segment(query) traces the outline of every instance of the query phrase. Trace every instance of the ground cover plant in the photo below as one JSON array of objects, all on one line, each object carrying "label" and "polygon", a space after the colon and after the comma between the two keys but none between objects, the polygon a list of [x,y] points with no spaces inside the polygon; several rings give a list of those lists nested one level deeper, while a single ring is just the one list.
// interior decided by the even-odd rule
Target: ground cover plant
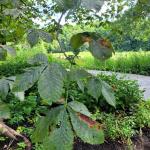
[{"label": "ground cover plant", "polygon": [[[35,46],[41,39],[45,42],[50,43],[53,39],[57,40],[59,46],[70,65],[67,69],[60,64],[52,61],[50,62],[48,57],[43,53],[39,53],[35,55],[26,62],[23,56],[18,62],[21,62],[22,69],[18,66],[7,73],[7,71],[1,76],[0,83],[0,133],[13,140],[9,142],[7,138],[1,137],[2,145],[2,149],[33,149],[50,150],[70,150],[74,149],[74,141],[78,138],[84,142],[93,145],[101,145],[108,137],[112,140],[119,138],[122,140],[129,140],[138,128],[149,127],[149,118],[144,113],[149,114],[149,103],[145,102],[139,107],[142,102],[141,92],[136,88],[136,83],[132,82],[124,83],[124,87],[131,87],[127,90],[128,98],[119,91],[125,90],[119,87],[120,82],[115,78],[104,77],[100,76],[93,76],[84,69],[76,67],[75,60],[79,53],[81,46],[87,43],[91,54],[96,58],[102,60],[110,58],[114,52],[113,46],[109,40],[98,33],[85,31],[73,35],[70,39],[70,47],[72,47],[73,55],[67,55],[65,50],[65,43],[59,38],[62,32],[60,23],[65,15],[67,20],[71,15],[71,18],[80,18],[79,22],[89,15],[94,15],[90,20],[97,18],[97,12],[105,1],[97,1],[91,2],[87,0],[79,1],[61,1],[57,0],[50,4],[45,1],[1,1],[1,14],[0,47],[1,60],[6,60],[8,54],[16,55],[16,50],[9,45],[14,43],[25,35],[31,47]],[[42,29],[36,27],[32,20],[34,18],[43,16],[43,13],[49,16],[57,13],[61,14],[57,21],[52,19],[52,25]],[[107,134],[105,128],[112,124],[114,117],[118,126],[116,129],[116,136],[113,132],[113,126]],[[144,117],[146,121],[141,121],[137,114]],[[142,6],[137,3],[137,7],[143,12]],[[138,127],[134,123],[141,123]],[[114,3],[108,3],[112,7]],[[55,32],[51,36],[50,31]],[[118,85],[113,84],[118,81]],[[144,0],[143,5],[147,4]],[[45,28],[49,32],[44,31]],[[123,131],[119,130],[123,127]],[[40,11],[43,7],[43,12]],[[74,90],[70,91],[75,86]],[[125,117],[129,118],[126,121]],[[104,113],[111,113],[110,115]],[[120,115],[121,119],[117,117]],[[26,135],[22,134],[23,131]],[[109,81],[109,84],[105,81]]]}]

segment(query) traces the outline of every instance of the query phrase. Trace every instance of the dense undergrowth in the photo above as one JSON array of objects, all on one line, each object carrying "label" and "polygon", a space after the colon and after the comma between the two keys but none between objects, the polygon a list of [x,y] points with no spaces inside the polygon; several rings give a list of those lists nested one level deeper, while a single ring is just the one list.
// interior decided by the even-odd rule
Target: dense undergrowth
[{"label": "dense undergrowth", "polygon": [[[71,82],[68,89],[68,98],[70,101],[75,100],[84,103],[93,115],[93,119],[97,120],[101,125],[104,130],[105,135],[105,139],[114,141],[117,140],[121,141],[124,143],[131,144],[131,138],[136,135],[141,134],[141,128],[146,127],[150,128],[150,101],[143,101],[143,92],[139,90],[138,85],[136,81],[125,80],[121,80],[117,79],[113,74],[113,76],[99,75],[98,77],[110,84],[113,89],[115,93],[116,103],[116,108],[113,107],[107,104],[103,96],[100,96],[98,100],[94,98],[89,95],[87,89],[85,89],[84,94],[75,82]],[[14,129],[30,138],[32,135],[34,129],[34,125],[38,119],[38,115],[43,115],[52,107],[57,107],[57,104],[51,106],[51,107],[47,107],[44,103],[42,103],[39,95],[37,89],[36,85],[25,92],[25,101],[21,101],[15,97],[10,93],[5,101],[10,106],[11,114],[11,118],[5,122]],[[27,62],[27,58],[34,55],[29,53],[26,55],[21,55],[14,59],[9,59],[5,62],[0,64],[0,76],[12,76],[24,72],[24,69],[30,66]],[[0,139],[0,144],[2,148],[6,145],[10,145],[13,149],[20,150],[24,150],[26,144],[22,142],[15,143],[14,141],[10,141],[8,138],[1,136]],[[38,144],[33,144],[33,149],[38,150],[43,150],[42,145]],[[56,57],[52,56],[49,56],[49,62],[56,60]],[[67,66],[65,61],[65,66]],[[87,58],[84,60],[88,60]]]},{"label": "dense undergrowth", "polygon": [[[115,93],[116,103],[116,108],[106,104],[102,95],[99,100],[95,99],[89,95],[87,89],[85,89],[84,93],[81,91],[75,82],[71,82],[69,86],[68,94],[68,98],[70,101],[75,100],[79,101],[84,103],[87,107],[93,114],[93,119],[98,120],[104,130],[106,140],[119,140],[131,145],[131,138],[135,135],[140,134],[140,128],[146,127],[150,127],[150,114],[150,103],[148,100],[147,102],[143,101],[143,92],[139,90],[138,85],[136,81],[124,80],[120,80],[113,76],[99,75],[99,77],[108,83],[112,86]],[[25,135],[30,138],[32,135],[34,129],[34,125],[37,120],[39,115],[43,115],[52,107],[58,106],[56,104],[48,107],[40,101],[40,97],[37,90],[37,86],[36,85],[25,92],[25,97],[26,95],[25,101],[21,101],[9,93],[5,102],[9,104],[11,112],[11,118],[5,122],[19,132]],[[12,63],[12,71],[8,68],[6,66],[7,63],[3,65],[1,65],[0,70],[4,67],[5,73],[2,74],[8,76],[18,73],[22,72],[27,66],[21,64],[26,64],[26,61],[22,59],[21,63],[18,65],[19,58],[16,62],[17,65]],[[13,148],[17,150],[24,150],[25,146],[23,142],[14,143],[13,141],[9,141],[9,139],[2,136],[0,138],[0,144],[3,148],[7,142]],[[33,149],[38,150],[44,150],[41,145],[37,144],[33,145]]]}]

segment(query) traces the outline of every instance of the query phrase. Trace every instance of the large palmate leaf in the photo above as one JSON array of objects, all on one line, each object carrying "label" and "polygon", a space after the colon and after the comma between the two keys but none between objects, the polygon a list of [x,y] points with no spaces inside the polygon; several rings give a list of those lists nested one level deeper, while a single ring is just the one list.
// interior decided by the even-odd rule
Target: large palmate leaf
[{"label": "large palmate leaf", "polygon": [[95,78],[91,78],[88,82],[87,85],[88,93],[93,97],[98,100],[98,99],[100,96],[102,92],[102,86],[100,80]]},{"label": "large palmate leaf", "polygon": [[10,118],[10,110],[7,104],[4,103],[0,101],[0,119],[6,119]]},{"label": "large palmate leaf", "polygon": [[64,107],[58,107],[51,110],[51,111],[47,113],[46,117],[41,117],[43,118],[39,119],[38,123],[34,132],[32,135],[32,141],[35,142],[40,142],[43,144],[44,148],[44,150],[50,150],[48,149],[55,150],[72,150],[73,148],[73,142],[74,138],[73,133],[69,119],[69,117]]},{"label": "large palmate leaf", "polygon": [[25,73],[17,76],[13,86],[13,92],[20,92],[25,91],[32,87],[39,78],[41,74],[45,67],[46,66],[42,66],[38,67],[34,67],[27,69]]},{"label": "large palmate leaf", "polygon": [[73,101],[68,104],[74,111],[75,111],[85,115],[89,117],[91,117],[91,115],[92,115],[84,104],[77,101]]},{"label": "large palmate leaf", "polygon": [[103,60],[110,58],[112,55],[113,52],[114,54],[114,51],[111,44],[108,40],[103,39],[100,39],[96,40],[92,40],[90,43],[90,51],[95,58]]},{"label": "large palmate leaf", "polygon": [[28,63],[33,65],[42,64],[48,64],[48,59],[46,55],[42,53],[40,53],[33,56],[33,57],[28,60]]},{"label": "large palmate leaf", "polygon": [[40,94],[40,95],[47,103],[52,104],[50,103],[55,102],[59,100],[62,95],[63,89],[63,81],[66,75],[66,72],[65,71],[60,65],[56,64],[52,64],[48,66],[44,71],[39,80],[38,85],[38,90]]},{"label": "large palmate leaf", "polygon": [[1,100],[5,99],[8,94],[9,89],[9,87],[10,89],[9,84],[7,80],[3,78],[4,79],[0,79],[0,99],[3,99]]},{"label": "large palmate leaf", "polygon": [[102,89],[102,94],[106,100],[108,104],[109,104],[115,107],[116,106],[116,102],[114,92],[111,86],[106,83],[105,81],[101,81]]},{"label": "large palmate leaf", "polygon": [[84,142],[86,142],[90,144],[102,144],[104,141],[104,134],[102,129],[101,129],[99,124],[95,121],[94,121],[88,117],[82,114],[78,113],[77,113],[71,109],[69,107],[68,109],[70,114],[71,120],[73,127],[74,130],[77,136],[81,138]]},{"label": "large palmate leaf", "polygon": [[81,46],[86,42],[90,43],[89,44],[89,49],[93,56],[97,58],[98,59],[104,60],[110,58],[114,52],[113,48],[110,42],[109,41],[109,40],[101,38],[101,36],[94,32],[82,32],[84,33],[79,33],[72,36],[70,42],[70,43],[74,50],[78,49]]}]

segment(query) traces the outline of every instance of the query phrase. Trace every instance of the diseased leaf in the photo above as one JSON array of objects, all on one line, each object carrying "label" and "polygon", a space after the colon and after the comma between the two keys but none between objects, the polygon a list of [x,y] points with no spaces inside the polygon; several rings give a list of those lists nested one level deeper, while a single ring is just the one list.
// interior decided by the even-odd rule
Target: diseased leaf
[{"label": "diseased leaf", "polygon": [[113,52],[114,54],[114,51],[111,44],[108,40],[104,39],[99,39],[97,40],[92,40],[92,42],[90,42],[90,51],[95,58],[103,60],[110,58],[112,55]]},{"label": "diseased leaf", "polygon": [[4,103],[0,101],[0,119],[6,119],[10,118],[10,110],[7,104]]},{"label": "diseased leaf", "polygon": [[4,79],[0,79],[0,99],[4,100],[8,94],[9,89],[9,87],[10,89],[9,84],[7,80],[3,78]]},{"label": "diseased leaf", "polygon": [[92,115],[84,104],[77,101],[73,101],[68,104],[74,111],[75,111],[85,115],[89,117]]},{"label": "diseased leaf", "polygon": [[17,76],[13,86],[13,92],[20,92],[25,91],[32,87],[39,78],[41,74],[45,67],[45,66],[40,67],[42,66],[38,67],[34,67],[30,68],[23,74]]},{"label": "diseased leaf", "polygon": [[104,135],[103,131],[100,127],[100,125],[96,122],[92,120],[88,117],[79,113],[77,113],[74,111],[70,109],[68,109],[69,111],[69,115],[70,113],[71,120],[73,127],[74,130],[77,136],[81,138],[84,142],[86,142],[90,144],[100,144],[104,143]]},{"label": "diseased leaf", "polygon": [[108,104],[109,104],[114,107],[116,106],[116,102],[114,93],[112,87],[105,82],[106,81],[101,81],[102,89],[102,94],[106,100]]},{"label": "diseased leaf", "polygon": [[98,100],[98,98],[99,98],[101,94],[102,86],[100,80],[95,78],[91,78],[88,82],[87,85],[88,93],[93,97]]},{"label": "diseased leaf", "polygon": [[39,34],[37,30],[33,29],[31,30],[30,30],[27,36],[27,39],[29,43],[31,46],[32,47],[36,45],[38,43],[39,39]]},{"label": "diseased leaf", "polygon": [[48,59],[46,55],[42,53],[40,53],[33,56],[33,57],[28,60],[28,63],[33,65],[42,64],[48,64]]},{"label": "diseased leaf", "polygon": [[65,71],[60,65],[56,64],[52,64],[48,66],[44,71],[39,80],[38,85],[38,90],[40,94],[41,97],[49,104],[53,103],[51,102],[55,102],[57,101],[61,98],[63,90],[63,81],[65,77],[66,76]]}]

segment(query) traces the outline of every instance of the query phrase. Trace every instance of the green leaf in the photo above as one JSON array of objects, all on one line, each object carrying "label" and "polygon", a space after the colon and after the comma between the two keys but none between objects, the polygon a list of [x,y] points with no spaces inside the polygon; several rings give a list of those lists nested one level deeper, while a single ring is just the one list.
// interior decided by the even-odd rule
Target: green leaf
[{"label": "green leaf", "polygon": [[102,86],[100,80],[95,78],[91,78],[88,82],[87,85],[88,93],[93,97],[98,100],[99,96],[100,97],[102,89]]},{"label": "green leaf", "polygon": [[33,134],[32,135],[32,142],[37,143],[37,142],[41,142],[44,148],[44,150],[50,150],[48,149],[55,150],[72,150],[73,148],[73,142],[74,138],[73,133],[69,119],[69,117],[67,113],[65,108],[62,105],[61,107],[57,107],[53,109],[49,112],[47,114],[45,117],[41,117],[36,125],[36,128]]},{"label": "green leaf", "polygon": [[0,99],[4,100],[8,94],[9,88],[10,88],[9,85],[8,81],[5,79],[0,79]]},{"label": "green leaf", "polygon": [[114,107],[116,106],[116,102],[114,93],[112,87],[105,82],[103,81],[101,81],[102,89],[102,94],[106,100],[108,104],[109,104]]},{"label": "green leaf", "polygon": [[74,69],[70,71],[68,75],[69,75],[69,80],[74,81],[76,81],[87,78],[91,76],[92,75],[85,70],[83,69]]},{"label": "green leaf", "polygon": [[63,81],[65,77],[65,71],[60,65],[56,64],[52,64],[48,66],[44,71],[39,80],[38,85],[38,90],[40,94],[41,97],[49,104],[53,103],[51,102],[55,102],[57,101],[61,98],[63,90]]},{"label": "green leaf", "polygon": [[32,87],[39,78],[41,74],[45,67],[46,66],[41,66],[43,67],[34,67],[28,69],[28,71],[27,69],[25,73],[17,76],[13,86],[13,92],[20,92],[25,91]]},{"label": "green leaf", "polygon": [[48,64],[48,59],[46,55],[42,53],[40,53],[33,56],[33,57],[28,60],[28,63],[33,65],[42,64]]},{"label": "green leaf", "polygon": [[73,49],[76,50],[80,47],[85,43],[88,42],[89,44],[92,40],[93,39],[94,40],[98,38],[98,36],[96,32],[81,32],[83,33],[78,33],[72,36],[70,40],[70,43]]},{"label": "green leaf", "polygon": [[89,117],[92,115],[84,104],[77,101],[73,101],[68,104],[74,111],[75,111],[85,115]]},{"label": "green leaf", "polygon": [[10,118],[10,109],[9,109],[8,105],[2,102],[0,102],[0,119],[6,119]]},{"label": "green leaf", "polygon": [[82,80],[78,80],[77,82],[78,86],[83,93],[84,91],[85,86],[83,81]]},{"label": "green leaf", "polygon": [[111,44],[108,40],[102,39],[97,39],[99,40],[94,41],[96,40],[92,40],[92,42],[90,42],[90,51],[94,57],[98,59],[103,60],[110,58],[112,55],[113,52],[114,54],[114,51]]},{"label": "green leaf", "polygon": [[45,137],[49,136],[49,132],[52,132],[49,130],[51,127],[52,131],[54,127],[55,128],[58,122],[58,117],[60,113],[61,113],[63,108],[61,107],[58,107],[51,109],[46,115],[45,117],[40,117],[35,125],[36,127],[32,134],[31,139],[33,140],[31,141],[35,143],[39,142],[43,142],[45,138]]},{"label": "green leaf", "polygon": [[[77,136],[83,140],[85,142],[91,144],[100,144],[104,143],[104,135],[103,130],[99,128],[97,122],[93,121],[88,117],[84,115],[81,114],[79,114],[74,111],[70,109],[68,109],[70,114],[71,120],[73,127],[74,130]],[[83,117],[81,118],[80,119],[80,115]]]},{"label": "green leaf", "polygon": [[50,34],[44,31],[41,31],[40,29],[39,34],[40,38],[45,42],[50,43],[51,42],[51,38]]},{"label": "green leaf", "polygon": [[29,43],[31,46],[32,47],[36,45],[38,43],[39,39],[39,34],[37,30],[33,29],[31,30],[30,30],[27,36],[27,39]]},{"label": "green leaf", "polygon": [[52,150],[71,150],[73,149],[73,145],[74,137],[73,133],[69,119],[69,117],[66,111],[67,110],[62,110],[64,111],[61,111],[58,119],[58,123],[57,128],[54,129],[50,134],[50,136],[45,139],[43,143],[44,147],[45,150],[49,150],[50,147],[51,149]]},{"label": "green leaf", "polygon": [[72,36],[70,42],[71,45],[74,50],[78,49],[80,47],[84,44],[84,40],[83,42],[82,37],[83,36],[82,33],[78,33],[78,34]]}]

